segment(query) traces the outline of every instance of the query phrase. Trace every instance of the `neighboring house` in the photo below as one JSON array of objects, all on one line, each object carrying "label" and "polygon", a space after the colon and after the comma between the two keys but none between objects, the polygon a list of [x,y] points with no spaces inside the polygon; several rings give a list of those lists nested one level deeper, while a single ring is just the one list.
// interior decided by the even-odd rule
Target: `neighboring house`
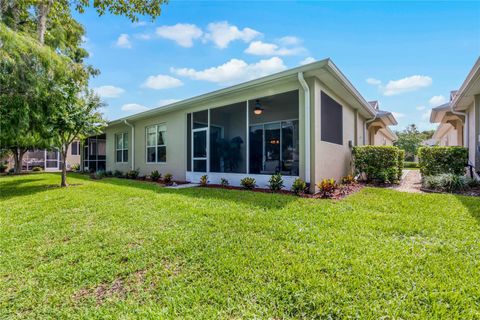
[{"label": "neighboring house", "polygon": [[441,145],[442,138],[449,145],[454,145],[467,147],[469,151],[469,163],[474,166],[476,171],[480,171],[480,150],[479,146],[480,142],[480,59],[479,57],[458,91],[452,91],[449,103],[432,109],[430,122],[439,124],[434,136],[438,138]]},{"label": "neighboring house", "polygon": [[[39,167],[46,171],[60,171],[62,167],[62,164],[60,152],[56,150],[37,149],[33,149],[27,151],[24,155],[22,161],[22,170],[27,171],[31,171],[35,167]],[[80,141],[74,141],[70,146],[67,155],[67,170],[70,170],[73,165],[79,165],[81,160],[80,149],[81,146]],[[14,162],[13,157],[9,157],[7,161],[8,168],[14,168]]]},{"label": "neighboring house", "polygon": [[[329,58],[320,61],[243,83],[133,115],[110,122],[105,131],[106,147],[106,170],[119,170],[123,172],[137,168],[141,175],[148,175],[154,170],[172,173],[177,180],[198,182],[205,173],[211,183],[220,183],[220,178],[227,178],[232,185],[239,185],[242,178],[249,176],[255,178],[259,187],[265,187],[272,174],[279,172],[283,175],[286,188],[290,188],[297,176],[313,184],[324,178],[339,179],[352,171],[351,150],[353,146],[367,144],[371,138],[365,136],[367,131],[378,124],[383,127],[395,122],[391,115],[384,115],[365,100]],[[394,135],[390,135],[390,140],[394,140]],[[381,140],[379,144],[389,144]]]},{"label": "neighboring house", "polygon": [[398,124],[395,118],[391,112],[384,111],[379,109],[379,105],[378,101],[370,101],[369,103],[377,112],[376,118],[367,122],[368,135],[368,139],[366,144],[373,145],[386,145],[391,146],[398,138],[396,134],[388,126],[394,126]]}]

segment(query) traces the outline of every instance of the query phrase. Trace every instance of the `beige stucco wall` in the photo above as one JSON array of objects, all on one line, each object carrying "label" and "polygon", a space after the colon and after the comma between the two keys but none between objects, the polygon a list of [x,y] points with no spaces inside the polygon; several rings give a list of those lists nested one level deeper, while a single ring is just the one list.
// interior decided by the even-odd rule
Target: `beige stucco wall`
[{"label": "beige stucco wall", "polygon": [[[313,180],[317,183],[326,178],[333,178],[338,180],[347,174],[351,173],[351,164],[352,160],[351,149],[349,146],[350,141],[353,146],[355,139],[355,113],[354,109],[317,79],[315,80],[315,99],[314,103],[315,107],[314,113],[315,127],[311,137],[315,142],[315,152],[314,172],[315,179]],[[342,106],[343,120],[343,145],[321,141],[321,101],[320,96],[322,90]]]},{"label": "beige stucco wall", "polygon": [[383,131],[384,130],[380,129],[374,134],[373,139],[373,145],[377,146],[381,146],[385,145],[388,146],[392,146],[394,141],[387,136]]}]

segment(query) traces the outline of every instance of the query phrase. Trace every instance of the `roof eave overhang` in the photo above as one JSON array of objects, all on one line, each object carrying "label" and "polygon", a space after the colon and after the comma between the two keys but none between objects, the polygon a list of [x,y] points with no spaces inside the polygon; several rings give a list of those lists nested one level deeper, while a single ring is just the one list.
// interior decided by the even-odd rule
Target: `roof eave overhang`
[{"label": "roof eave overhang", "polygon": [[466,78],[462,85],[455,96],[452,102],[452,106],[454,110],[458,110],[459,111],[463,110],[469,106],[473,100],[473,94],[480,94],[480,57],[479,57],[469,73]]}]

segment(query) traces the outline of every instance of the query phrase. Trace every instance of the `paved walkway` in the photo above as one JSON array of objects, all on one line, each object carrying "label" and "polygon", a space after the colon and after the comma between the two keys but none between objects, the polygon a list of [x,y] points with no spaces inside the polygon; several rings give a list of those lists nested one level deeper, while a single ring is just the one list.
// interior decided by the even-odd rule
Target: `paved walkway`
[{"label": "paved walkway", "polygon": [[420,190],[421,184],[421,176],[419,170],[405,170],[402,181],[401,181],[399,186],[395,187],[395,190],[404,192],[417,193],[424,193]]}]

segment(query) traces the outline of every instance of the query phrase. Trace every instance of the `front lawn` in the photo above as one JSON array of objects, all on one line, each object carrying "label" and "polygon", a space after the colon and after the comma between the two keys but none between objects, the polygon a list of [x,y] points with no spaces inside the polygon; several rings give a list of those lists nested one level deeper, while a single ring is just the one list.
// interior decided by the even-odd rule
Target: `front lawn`
[{"label": "front lawn", "polygon": [[194,318],[405,318],[422,318],[467,319],[480,317],[480,199],[453,195],[407,194],[391,190],[367,188],[341,201],[306,199],[283,195],[201,188],[177,190],[167,189],[148,183],[116,179],[92,181],[81,175],[70,175],[69,182],[76,185],[65,189],[54,187],[61,181],[57,174],[35,174],[13,177],[0,177],[0,318]]}]

